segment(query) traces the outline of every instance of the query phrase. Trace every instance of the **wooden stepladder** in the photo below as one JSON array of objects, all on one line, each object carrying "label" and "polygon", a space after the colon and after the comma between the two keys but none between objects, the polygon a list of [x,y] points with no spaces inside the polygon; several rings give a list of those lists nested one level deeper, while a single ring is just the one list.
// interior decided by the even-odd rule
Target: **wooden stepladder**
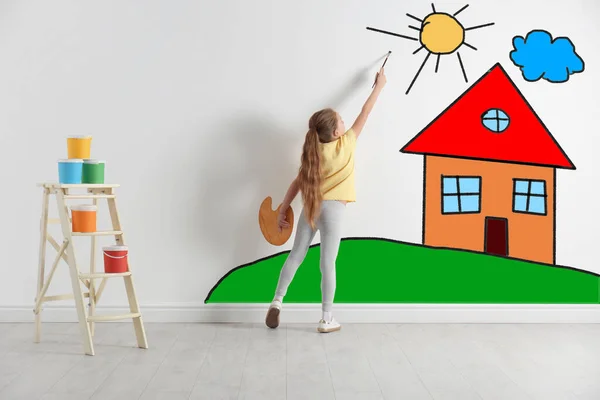
[{"label": "wooden stepladder", "polygon": [[[136,295],[130,268],[125,273],[110,273],[96,272],[96,239],[100,236],[114,236],[118,245],[125,245],[117,208],[115,189],[120,185],[108,184],[84,184],[70,185],[51,183],[44,183],[37,185],[43,188],[43,197],[40,230],[38,282],[34,308],[35,320],[35,342],[41,341],[41,313],[43,304],[52,301],[75,299],[78,322],[86,355],[95,355],[92,338],[94,334],[94,322],[113,321],[132,318],[138,347],[144,349],[148,348],[143,322]],[[90,198],[94,205],[98,205],[98,200],[106,199],[112,223],[112,230],[87,233],[72,232],[71,221],[67,207],[67,200],[81,200]],[[96,315],[95,310],[109,278],[123,278],[128,299],[130,312],[122,315]],[[69,266],[73,294],[45,296],[61,258]],[[73,238],[77,236],[87,236],[91,238],[90,264],[88,273],[81,272],[76,260]],[[45,273],[46,259],[46,246],[47,242],[58,252],[47,277]],[[61,224],[63,239],[61,244],[48,233],[49,224]],[[59,218],[49,218],[49,199],[55,195]],[[78,189],[86,189],[85,193],[72,193]],[[102,279],[100,284],[97,288],[95,279]],[[89,299],[88,308],[84,302],[85,298]],[[88,289],[85,293],[82,288],[81,283]]]}]

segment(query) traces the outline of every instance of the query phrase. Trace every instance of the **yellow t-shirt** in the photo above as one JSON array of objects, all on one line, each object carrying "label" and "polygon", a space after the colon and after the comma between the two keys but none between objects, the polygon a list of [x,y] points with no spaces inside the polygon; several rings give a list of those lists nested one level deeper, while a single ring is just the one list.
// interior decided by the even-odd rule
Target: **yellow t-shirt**
[{"label": "yellow t-shirt", "polygon": [[336,200],[352,202],[356,201],[354,181],[354,155],[356,144],[356,133],[350,128],[345,134],[333,142],[325,143],[320,143],[321,155],[321,168],[323,175],[322,186],[323,200]]}]

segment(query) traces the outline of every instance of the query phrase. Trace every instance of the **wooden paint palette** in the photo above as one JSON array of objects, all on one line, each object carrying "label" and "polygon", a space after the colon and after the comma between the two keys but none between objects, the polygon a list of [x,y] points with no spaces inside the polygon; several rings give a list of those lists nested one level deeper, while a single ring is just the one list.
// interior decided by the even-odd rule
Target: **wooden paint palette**
[{"label": "wooden paint palette", "polygon": [[275,210],[272,209],[272,197],[268,197],[263,200],[259,210],[259,223],[262,234],[269,243],[275,246],[280,246],[286,243],[289,239],[292,233],[294,222],[294,215],[291,205],[286,212],[286,219],[290,226],[290,228],[279,230],[277,219],[281,205]]}]

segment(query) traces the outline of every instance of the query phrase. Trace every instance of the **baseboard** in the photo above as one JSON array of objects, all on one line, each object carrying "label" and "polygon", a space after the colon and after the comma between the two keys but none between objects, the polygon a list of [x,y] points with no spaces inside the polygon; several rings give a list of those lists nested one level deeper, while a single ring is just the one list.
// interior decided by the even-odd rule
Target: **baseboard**
[{"label": "baseboard", "polygon": [[[349,323],[600,323],[600,304],[428,304],[334,304],[334,314],[339,321]],[[161,323],[227,322],[244,323],[263,323],[268,304],[199,304],[195,303],[187,304],[168,303],[170,304],[141,305],[144,322]],[[311,323],[320,319],[320,304],[285,304],[281,317],[281,323]],[[76,322],[76,313],[74,305],[56,305],[43,308],[42,319],[46,322]],[[31,306],[0,306],[0,322],[32,322],[34,318]],[[126,313],[128,309],[123,306],[104,306],[97,309],[98,314]]]}]

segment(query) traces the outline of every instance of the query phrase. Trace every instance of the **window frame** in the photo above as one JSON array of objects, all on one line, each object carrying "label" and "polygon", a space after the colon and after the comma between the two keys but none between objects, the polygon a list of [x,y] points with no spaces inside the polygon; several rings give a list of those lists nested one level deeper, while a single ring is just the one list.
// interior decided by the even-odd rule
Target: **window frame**
[{"label": "window frame", "polygon": [[[511,124],[511,119],[508,113],[502,109],[497,107],[492,108],[488,109],[481,114],[480,118],[480,122],[483,127],[490,132],[494,134],[501,134],[505,132],[509,128]],[[497,130],[491,129],[484,124],[484,120],[493,121],[497,121]],[[496,111],[496,117],[492,118],[485,118],[485,115],[491,111]],[[506,127],[502,130],[499,129],[500,121],[506,121],[507,123]],[[501,112],[507,117],[505,118],[501,118],[498,113]]]},{"label": "window frame", "polygon": [[[442,215],[456,215],[479,214],[482,212],[482,193],[483,189],[482,184],[482,176],[468,175],[445,175],[441,175],[440,185],[441,203],[440,201]],[[478,195],[478,211],[462,211],[461,200],[461,196],[473,196]],[[460,178],[471,179],[477,179],[479,184],[479,192],[460,192]],[[444,209],[444,205],[445,197],[456,196],[458,203],[458,211],[454,211],[446,212]],[[444,179],[451,178],[455,179],[456,185],[456,193],[444,193]]]},{"label": "window frame", "polygon": [[[512,209],[513,213],[530,215],[535,216],[548,216],[548,194],[547,181],[542,179],[514,178],[513,179],[512,204]],[[530,205],[530,201],[532,197],[544,199],[544,212],[542,213],[528,211]],[[517,195],[526,197],[525,211],[520,210],[516,210],[516,197]],[[543,188],[544,194],[539,194],[531,193],[531,188],[532,184],[537,182],[543,183]],[[527,193],[517,192],[517,182],[527,182]]]}]

